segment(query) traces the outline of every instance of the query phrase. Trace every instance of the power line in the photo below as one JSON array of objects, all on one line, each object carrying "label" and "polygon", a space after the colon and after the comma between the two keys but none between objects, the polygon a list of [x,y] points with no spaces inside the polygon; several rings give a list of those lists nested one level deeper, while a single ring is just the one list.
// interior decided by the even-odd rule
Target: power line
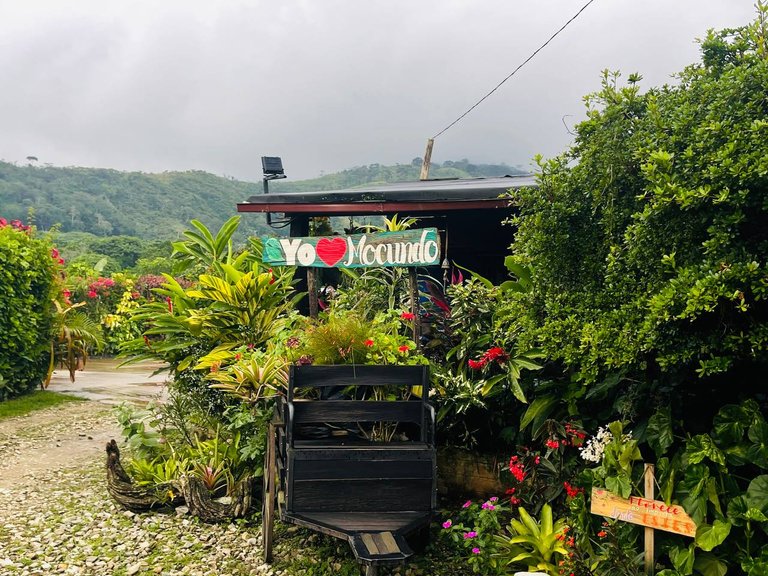
[{"label": "power line", "polygon": [[587,8],[591,4],[596,0],[589,0],[582,8],[561,27],[543,44],[537,49],[506,77],[491,90],[461,115],[442,130],[432,137],[434,140],[456,124],[489,97],[522,68],[526,64],[531,60],[557,36]]}]

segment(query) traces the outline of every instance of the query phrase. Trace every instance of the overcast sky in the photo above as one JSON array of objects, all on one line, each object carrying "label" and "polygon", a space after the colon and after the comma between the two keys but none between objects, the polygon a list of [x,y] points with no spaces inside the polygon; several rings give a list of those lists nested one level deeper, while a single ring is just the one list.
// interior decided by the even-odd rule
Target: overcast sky
[{"label": "overcast sky", "polygon": [[[290,179],[302,179],[367,163],[406,163],[423,154],[427,141],[498,83],[585,4],[586,0],[171,0],[0,0],[0,159],[24,163],[28,155],[58,166],[89,166],[153,172],[194,169],[253,181],[261,179],[261,155],[280,155]],[[504,162],[530,169],[533,154],[554,155],[564,150],[572,139],[566,129],[584,115],[582,96],[598,88],[603,68],[642,73],[644,88],[674,81],[670,76],[698,58],[696,39],[704,36],[707,29],[740,26],[754,18],[753,0],[595,0],[566,30],[488,100],[435,141],[433,161],[467,158],[477,162]]]}]

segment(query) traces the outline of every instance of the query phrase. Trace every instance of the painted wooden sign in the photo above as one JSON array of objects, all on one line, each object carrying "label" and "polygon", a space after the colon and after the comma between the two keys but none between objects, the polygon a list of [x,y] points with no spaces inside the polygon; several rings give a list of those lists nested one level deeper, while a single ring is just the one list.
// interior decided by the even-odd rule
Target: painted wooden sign
[{"label": "painted wooden sign", "polygon": [[263,237],[263,260],[264,264],[327,268],[334,267],[354,268],[359,267],[408,267],[437,265],[440,261],[440,239],[436,228],[422,229],[343,236],[281,238]]},{"label": "painted wooden sign", "polygon": [[592,492],[590,513],[608,517],[656,529],[675,533],[695,538],[696,532],[696,525],[692,518],[686,514],[683,508],[677,505],[668,505],[661,501],[632,496],[627,500],[603,489],[593,488]]}]

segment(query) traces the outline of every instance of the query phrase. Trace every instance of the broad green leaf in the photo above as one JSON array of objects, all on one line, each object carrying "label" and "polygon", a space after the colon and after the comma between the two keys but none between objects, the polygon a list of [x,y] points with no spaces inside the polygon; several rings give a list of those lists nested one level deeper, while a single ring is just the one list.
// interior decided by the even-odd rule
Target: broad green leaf
[{"label": "broad green leaf", "polygon": [[671,549],[669,554],[673,565],[680,575],[685,576],[689,576],[693,571],[693,566],[695,559],[694,548],[694,544],[691,544],[688,548],[678,547]]},{"label": "broad green leaf", "polygon": [[689,463],[694,464],[701,463],[706,457],[713,462],[725,466],[725,455],[714,443],[709,435],[705,434],[700,434],[690,439],[687,444],[686,449],[686,453]]},{"label": "broad green leaf", "polygon": [[555,395],[549,395],[534,399],[527,408],[520,421],[520,430],[524,429],[533,421],[542,417],[546,417],[549,413],[551,408],[557,403],[558,399]]},{"label": "broad green leaf", "polygon": [[759,509],[765,513],[768,513],[768,475],[761,475],[754,478],[750,483],[746,493],[749,503],[749,507]]},{"label": "broad green leaf", "polygon": [[731,528],[731,523],[726,520],[715,520],[712,525],[706,524],[702,524],[698,525],[695,538],[695,544],[702,549],[706,551],[710,551],[714,548],[722,543],[726,539],[730,532]]},{"label": "broad green leaf", "polygon": [[724,576],[726,573],[728,568],[727,564],[720,560],[714,554],[700,553],[696,555],[694,563],[694,569],[699,572],[704,576]]},{"label": "broad green leaf", "polygon": [[631,484],[629,479],[624,473],[617,476],[610,476],[605,479],[605,484],[607,490],[624,498],[628,498],[631,493]]},{"label": "broad green leaf", "polygon": [[747,409],[740,405],[726,405],[720,409],[713,421],[713,436],[718,443],[722,446],[727,446],[739,443],[743,439],[744,434],[752,420],[752,418]]},{"label": "broad green leaf", "polygon": [[659,410],[649,418],[648,424],[646,430],[647,441],[656,454],[657,458],[661,457],[674,442],[670,407],[666,407]]},{"label": "broad green leaf", "polygon": [[624,372],[617,372],[619,373],[614,373],[605,378],[602,382],[590,387],[590,388],[586,395],[586,399],[589,399],[595,396],[600,397],[614,388],[624,379]]}]

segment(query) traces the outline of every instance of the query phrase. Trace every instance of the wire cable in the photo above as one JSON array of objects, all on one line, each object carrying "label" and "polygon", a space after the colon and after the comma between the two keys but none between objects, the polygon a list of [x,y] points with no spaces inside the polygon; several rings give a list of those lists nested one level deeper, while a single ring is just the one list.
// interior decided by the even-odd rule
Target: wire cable
[{"label": "wire cable", "polygon": [[596,0],[589,0],[584,6],[548,39],[548,40],[537,49],[506,77],[500,82],[489,92],[485,95],[455,120],[431,138],[435,139],[444,133],[464,118],[473,110],[489,97],[522,68],[526,64],[531,60],[556,37],[586,9],[591,4]]}]

